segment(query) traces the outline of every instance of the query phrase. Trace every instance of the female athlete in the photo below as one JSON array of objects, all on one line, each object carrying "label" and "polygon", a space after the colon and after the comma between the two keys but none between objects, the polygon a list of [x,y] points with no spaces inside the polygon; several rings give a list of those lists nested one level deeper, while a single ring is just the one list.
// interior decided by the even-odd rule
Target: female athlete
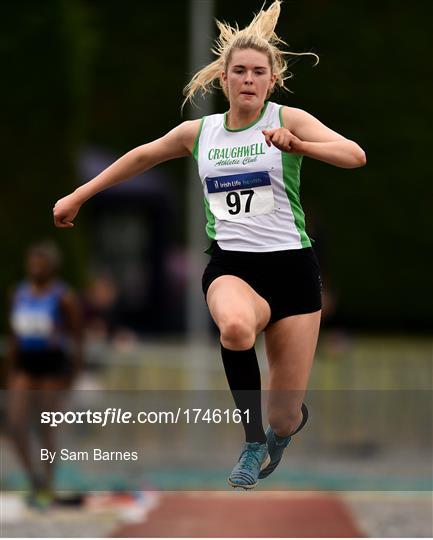
[{"label": "female athlete", "polygon": [[[54,501],[53,485],[54,465],[48,461],[44,461],[44,470],[40,472],[32,459],[30,432],[33,425],[33,414],[35,410],[48,410],[60,407],[62,397],[80,371],[82,363],[82,333],[81,310],[75,293],[57,277],[61,255],[54,244],[47,242],[34,245],[29,249],[26,259],[26,279],[15,288],[10,298],[10,330],[8,338],[6,359],[8,366],[7,372],[10,397],[7,409],[7,418],[11,436],[19,458],[25,469],[31,484],[31,492],[27,502],[42,510]],[[52,430],[41,427],[40,436],[43,446],[52,452],[56,449]]]},{"label": "female athlete", "polygon": [[[321,285],[318,263],[305,228],[304,214],[300,205],[299,184],[301,163],[304,155],[345,169],[363,166],[366,160],[363,150],[354,142],[331,130],[307,112],[267,101],[276,86],[285,88],[287,65],[284,54],[279,48],[284,43],[274,32],[280,12],[280,1],[276,0],[267,10],[261,10],[244,30],[217,22],[220,32],[214,51],[218,59],[196,73],[185,89],[186,102],[198,92],[207,93],[216,84],[220,85],[229,103],[229,111],[180,124],[160,139],[133,149],[93,179],[56,203],[53,210],[55,226],[70,228],[82,204],[98,192],[167,160],[191,155],[196,159],[204,191],[204,199],[211,258],[204,272],[202,285],[209,311],[219,330],[223,364],[236,405],[244,413],[249,408],[249,419],[242,413],[246,438],[239,460],[229,477],[231,486],[250,489],[275,469],[292,435],[304,426],[309,412],[303,402],[318,337],[321,313]],[[269,426],[264,433],[261,415],[261,379],[254,346],[257,335],[263,331],[270,374],[270,397],[267,403]]]}]

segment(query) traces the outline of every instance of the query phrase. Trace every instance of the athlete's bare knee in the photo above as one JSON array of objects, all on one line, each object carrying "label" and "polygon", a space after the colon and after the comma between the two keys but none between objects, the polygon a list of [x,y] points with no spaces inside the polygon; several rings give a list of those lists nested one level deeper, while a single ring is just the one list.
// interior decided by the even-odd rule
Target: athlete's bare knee
[{"label": "athlete's bare knee", "polygon": [[286,436],[294,432],[298,427],[301,423],[302,419],[302,413],[300,409],[298,410],[286,410],[274,411],[269,417],[269,422],[274,432],[278,435],[282,436]]},{"label": "athlete's bare knee", "polygon": [[222,345],[226,348],[233,350],[248,350],[254,346],[256,336],[254,324],[248,321],[247,318],[239,316],[229,316],[219,325],[221,337],[220,338]]}]

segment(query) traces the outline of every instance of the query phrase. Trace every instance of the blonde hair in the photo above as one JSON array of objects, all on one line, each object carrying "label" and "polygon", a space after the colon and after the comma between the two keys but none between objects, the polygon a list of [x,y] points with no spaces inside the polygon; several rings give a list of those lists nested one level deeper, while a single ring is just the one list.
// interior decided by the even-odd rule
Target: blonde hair
[{"label": "blonde hair", "polygon": [[186,96],[182,106],[182,110],[187,101],[193,102],[194,95],[200,91],[202,96],[216,88],[222,88],[224,93],[228,97],[226,90],[221,84],[220,77],[222,70],[226,72],[234,50],[239,49],[253,49],[266,54],[269,60],[272,73],[276,75],[276,80],[275,84],[285,90],[290,91],[285,84],[285,80],[292,77],[292,73],[287,71],[288,64],[284,57],[286,55],[296,56],[311,55],[316,58],[315,66],[319,61],[319,57],[313,52],[298,53],[279,50],[280,45],[288,45],[274,32],[279,18],[281,1],[275,0],[267,10],[261,9],[259,13],[255,15],[251,23],[240,31],[238,25],[232,27],[227,23],[216,20],[220,34],[216,41],[212,51],[218,58],[197,72],[185,87],[182,93]]}]

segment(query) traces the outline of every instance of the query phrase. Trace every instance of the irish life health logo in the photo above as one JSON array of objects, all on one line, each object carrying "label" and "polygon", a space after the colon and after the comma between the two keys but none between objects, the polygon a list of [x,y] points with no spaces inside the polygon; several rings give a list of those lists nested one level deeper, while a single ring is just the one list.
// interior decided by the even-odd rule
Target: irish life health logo
[{"label": "irish life health logo", "polygon": [[210,148],[208,155],[208,160],[214,162],[214,167],[241,164],[245,165],[256,162],[258,157],[265,154],[264,147],[264,143],[253,143],[255,144],[241,146],[218,148]]}]

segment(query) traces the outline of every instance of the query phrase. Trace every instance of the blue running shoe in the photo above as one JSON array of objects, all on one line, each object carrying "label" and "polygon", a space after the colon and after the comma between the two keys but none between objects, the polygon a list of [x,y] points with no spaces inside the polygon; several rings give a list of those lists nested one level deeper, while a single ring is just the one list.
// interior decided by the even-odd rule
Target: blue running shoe
[{"label": "blue running shoe", "polygon": [[268,452],[267,443],[251,442],[246,442],[244,445],[237,464],[232,471],[228,479],[228,483],[233,487],[237,487],[245,489],[253,489],[257,484],[258,477],[261,469],[267,467],[270,461],[270,458]]},{"label": "blue running shoe", "polygon": [[291,437],[300,431],[305,425],[308,419],[308,410],[304,402],[301,407],[303,418],[301,423],[297,429],[290,435],[286,437],[278,437],[269,425],[266,431],[267,442],[270,459],[269,465],[261,470],[258,477],[260,479],[266,478],[268,476],[273,472],[280,462],[285,449],[291,440]]}]

